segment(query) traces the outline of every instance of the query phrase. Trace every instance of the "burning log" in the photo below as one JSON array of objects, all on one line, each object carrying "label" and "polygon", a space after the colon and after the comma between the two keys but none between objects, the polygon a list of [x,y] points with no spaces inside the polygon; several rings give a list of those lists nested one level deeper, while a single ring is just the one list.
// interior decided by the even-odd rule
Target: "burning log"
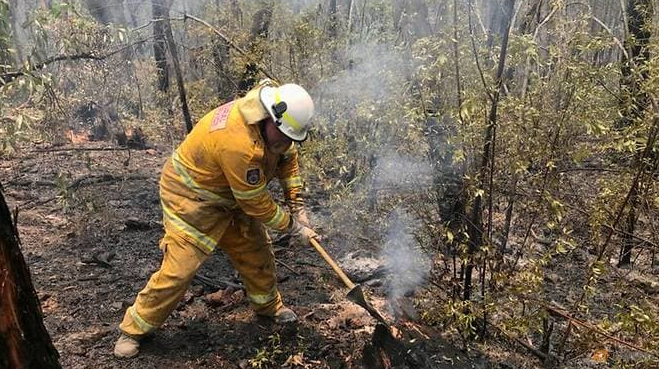
[{"label": "burning log", "polygon": [[441,336],[426,334],[419,329],[416,324],[409,322],[400,323],[399,328],[394,327],[390,330],[382,324],[378,324],[373,333],[371,342],[365,345],[362,354],[362,363],[365,368],[372,369],[401,369],[405,368],[436,369],[466,369],[485,368],[490,367],[485,363],[478,362],[468,358],[458,349],[446,341]]},{"label": "burning log", "polygon": [[409,368],[454,368],[463,369],[484,368],[489,367],[473,361],[466,357],[460,350],[449,343],[437,333],[416,323],[418,315],[411,299],[403,296],[387,301],[395,319],[395,326],[379,324],[375,327],[370,343],[365,345],[363,352],[363,363],[366,368],[380,369]]},{"label": "burning log", "polygon": [[404,332],[396,328],[390,330],[382,324],[377,324],[374,331],[370,344],[365,345],[363,353],[363,363],[366,368],[378,369],[401,368],[436,368],[424,352],[422,345],[425,340],[423,337],[414,337],[408,332]]}]

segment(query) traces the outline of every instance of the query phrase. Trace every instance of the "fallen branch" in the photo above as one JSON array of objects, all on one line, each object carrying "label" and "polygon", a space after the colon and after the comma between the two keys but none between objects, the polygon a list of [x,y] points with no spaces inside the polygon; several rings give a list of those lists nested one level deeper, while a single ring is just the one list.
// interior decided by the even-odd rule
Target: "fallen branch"
[{"label": "fallen branch", "polygon": [[89,176],[84,176],[73,181],[67,186],[67,190],[75,190],[81,186],[84,181],[89,181],[89,184],[97,184],[101,183],[117,181],[134,180],[141,180],[148,179],[149,177],[141,175],[120,176],[116,176],[109,174],[102,174],[104,175],[96,176],[91,175]]},{"label": "fallen branch", "polygon": [[[73,181],[66,187],[66,191],[77,190],[86,181],[90,182],[87,184],[97,184],[115,181],[138,180],[144,180],[150,178],[142,175],[132,175],[119,177],[108,174],[104,174],[99,176],[84,176]],[[33,185],[44,186],[57,187],[56,182],[46,181],[11,181],[7,184],[18,186],[29,186]],[[22,209],[30,209],[48,203],[57,199],[57,195],[52,197],[32,202],[22,207]]]},{"label": "fallen branch", "polygon": [[[627,236],[635,239],[638,241],[642,242],[641,245],[645,244],[655,248],[659,249],[659,245],[647,239],[642,237],[625,231],[618,228],[614,228],[612,225],[603,223],[600,226],[610,231],[617,233],[617,234]],[[586,205],[581,203],[582,206],[575,206],[568,203],[563,204],[568,208],[572,210],[576,211],[586,216],[590,215],[587,210],[583,210]]]},{"label": "fallen branch", "polygon": [[235,289],[244,290],[245,288],[243,285],[234,283],[225,279],[215,279],[217,280],[212,279],[198,273],[193,279],[213,289],[219,290],[227,287],[231,287]]},{"label": "fallen branch", "polygon": [[[488,322],[488,327],[493,328],[502,336],[509,341],[520,345],[544,363],[553,362],[557,359],[553,355],[545,353],[536,348],[532,345],[518,337],[515,337],[510,334],[504,329],[492,322]],[[431,279],[429,281],[430,284],[449,296],[452,292],[443,285]],[[461,288],[462,286],[455,281],[451,281],[448,283],[453,285],[453,287]],[[439,299],[443,304],[448,301],[437,294],[435,298]],[[483,324],[482,318],[474,317],[476,324]]]},{"label": "fallen branch", "polygon": [[130,149],[127,147],[103,147],[99,148],[77,147],[68,147],[64,148],[58,148],[38,149],[30,150],[29,153],[40,153],[55,152],[78,151],[124,151]]},{"label": "fallen branch", "polygon": [[572,324],[580,326],[596,333],[608,339],[617,343],[628,347],[637,351],[645,353],[659,359],[659,354],[651,352],[645,349],[631,343],[625,341],[609,334],[592,324],[578,319],[571,316],[560,308],[546,304],[544,305],[545,309],[551,314],[565,319],[571,322]]},{"label": "fallen branch", "polygon": [[542,361],[544,363],[553,362],[557,359],[553,355],[545,353],[536,348],[527,342],[518,337],[514,337],[510,335],[503,329],[489,322],[489,326],[494,328],[501,334],[509,340],[513,341],[520,345],[526,349],[532,354]]},{"label": "fallen branch", "polygon": [[[141,175],[116,176],[111,174],[103,174],[99,175],[89,175],[83,176],[74,180],[66,186],[67,190],[74,190],[80,187],[84,181],[89,181],[89,184],[95,184],[114,181],[135,180],[139,180],[148,179],[149,177]],[[13,180],[6,183],[8,187],[30,186],[53,187],[58,187],[57,183],[53,181],[35,180],[34,181],[28,180]]]},{"label": "fallen branch", "polygon": [[300,276],[300,273],[295,270],[294,268],[282,261],[278,259],[275,259],[275,262],[281,265],[290,271],[297,276]]}]

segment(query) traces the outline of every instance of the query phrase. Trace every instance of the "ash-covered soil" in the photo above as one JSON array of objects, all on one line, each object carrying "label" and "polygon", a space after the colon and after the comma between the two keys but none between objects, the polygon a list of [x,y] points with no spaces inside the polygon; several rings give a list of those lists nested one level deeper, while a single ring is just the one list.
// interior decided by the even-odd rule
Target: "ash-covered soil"
[{"label": "ash-covered soil", "polygon": [[[113,344],[118,336],[117,327],[126,308],[159,265],[161,258],[158,241],[162,234],[161,214],[158,195],[158,176],[171,148],[152,149],[141,151],[86,151],[108,145],[99,143],[87,143],[75,150],[56,148],[36,148],[0,162],[0,174],[8,204],[19,209],[18,225],[24,253],[42,304],[45,322],[65,368],[271,368],[286,367],[321,368],[362,368],[362,349],[371,339],[376,322],[358,307],[345,299],[346,289],[311,247],[289,244],[285,238],[274,234],[279,286],[285,301],[300,317],[299,325],[282,327],[254,317],[241,292],[225,290],[226,282],[241,283],[222,251],[217,253],[200,269],[201,280],[195,280],[183,301],[159,331],[143,344],[140,355],[132,360],[117,360],[112,355]],[[408,323],[416,326],[424,342],[413,346],[437,368],[496,367],[485,363],[475,364],[463,353],[443,340],[438,332],[419,323]],[[327,240],[328,251],[338,258],[345,252]],[[384,312],[384,298],[374,291],[373,304]]]}]

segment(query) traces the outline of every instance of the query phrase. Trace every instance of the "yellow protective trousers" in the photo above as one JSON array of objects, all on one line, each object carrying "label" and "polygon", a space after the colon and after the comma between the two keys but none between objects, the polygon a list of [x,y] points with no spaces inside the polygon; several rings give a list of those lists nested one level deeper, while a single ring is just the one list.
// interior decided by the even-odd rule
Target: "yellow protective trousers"
[{"label": "yellow protective trousers", "polygon": [[[211,254],[204,253],[200,248],[169,231],[166,226],[166,232],[160,243],[163,254],[163,260],[160,269],[152,275],[146,286],[138,295],[133,305],[127,309],[120,327],[121,331],[129,336],[140,337],[161,326],[178,304],[184,295],[198,269]],[[283,305],[281,297],[277,289],[276,282],[274,256],[269,237],[262,223],[239,213],[234,218],[224,233],[218,245],[227,255],[235,269],[239,272],[246,289],[246,294],[254,311],[260,315],[273,316]]]}]

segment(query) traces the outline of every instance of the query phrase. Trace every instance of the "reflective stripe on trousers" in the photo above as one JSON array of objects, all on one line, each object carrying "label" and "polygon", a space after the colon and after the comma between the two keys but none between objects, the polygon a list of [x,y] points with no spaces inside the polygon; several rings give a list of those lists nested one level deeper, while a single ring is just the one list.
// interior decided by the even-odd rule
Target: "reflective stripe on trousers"
[{"label": "reflective stripe on trousers", "polygon": [[156,328],[157,327],[147,322],[140,316],[139,315],[136,310],[134,305],[128,308],[128,312],[134,321],[140,328],[144,333],[148,333]]},{"label": "reflective stripe on trousers", "polygon": [[283,183],[285,188],[302,187],[302,180],[300,176],[294,176],[292,177],[286,178],[282,180]]},{"label": "reflective stripe on trousers", "polygon": [[196,241],[197,244],[209,252],[213,252],[217,245],[217,241],[197,229],[178,216],[173,210],[168,207],[161,201],[165,221],[175,229],[183,233]]},{"label": "reflective stripe on trousers", "polygon": [[252,302],[255,304],[260,305],[265,305],[270,302],[277,298],[278,291],[276,287],[276,286],[267,294],[252,294],[248,293],[247,296],[250,300]]}]

